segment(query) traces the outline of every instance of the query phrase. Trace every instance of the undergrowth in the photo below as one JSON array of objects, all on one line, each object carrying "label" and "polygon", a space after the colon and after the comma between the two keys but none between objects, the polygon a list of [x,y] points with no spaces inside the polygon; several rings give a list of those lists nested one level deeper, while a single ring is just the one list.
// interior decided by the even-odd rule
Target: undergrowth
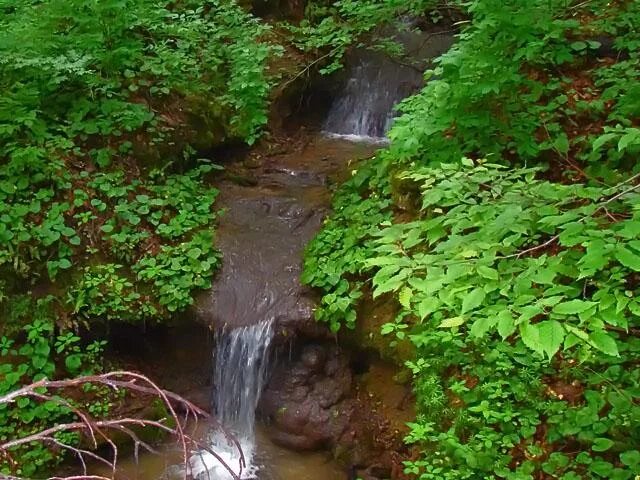
[{"label": "undergrowth", "polygon": [[406,473],[421,479],[631,479],[640,474],[640,369],[640,308],[636,298],[640,292],[640,198],[636,159],[640,148],[640,53],[640,5],[636,2],[497,1],[475,0],[456,4],[468,17],[454,47],[439,59],[423,90],[400,105],[403,113],[390,132],[391,145],[366,164],[335,194],[333,214],[307,249],[303,280],[325,293],[316,315],[335,331],[358,322],[358,304],[369,294],[394,301],[398,313],[381,328],[394,345],[409,342],[416,354],[406,365],[413,372],[418,414],[406,439],[419,455],[406,462]]},{"label": "undergrowth", "polygon": [[[95,325],[119,321],[134,323],[163,322],[192,304],[194,290],[207,288],[220,261],[214,242],[217,191],[207,183],[218,168],[208,160],[198,159],[194,150],[211,148],[230,141],[255,142],[267,120],[267,99],[271,81],[266,72],[266,63],[280,48],[265,41],[269,30],[232,0],[150,2],[145,0],[65,1],[0,1],[0,197],[0,292],[2,353],[1,394],[43,377],[67,377],[101,370],[102,339],[93,344],[77,332],[107,331]],[[57,405],[22,400],[0,410],[0,438],[23,436],[68,417],[69,411]],[[58,448],[34,444],[0,458],[0,473],[31,477],[62,458]],[[109,395],[97,391],[84,405],[94,416],[110,402]],[[61,442],[74,444],[78,438],[59,438]]]}]

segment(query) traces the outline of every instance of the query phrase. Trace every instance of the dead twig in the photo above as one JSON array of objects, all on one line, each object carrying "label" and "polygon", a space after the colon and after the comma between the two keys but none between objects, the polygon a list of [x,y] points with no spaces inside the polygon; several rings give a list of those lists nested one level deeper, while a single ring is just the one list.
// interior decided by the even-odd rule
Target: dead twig
[{"label": "dead twig", "polygon": [[[11,460],[11,450],[36,442],[55,447],[73,454],[77,457],[82,469],[82,474],[64,477],[51,477],[52,480],[103,480],[115,478],[118,467],[118,447],[112,438],[115,433],[119,432],[127,436],[134,444],[134,457],[137,462],[140,448],[154,455],[158,453],[153,447],[139,438],[134,429],[139,428],[154,428],[163,432],[174,438],[180,446],[183,468],[183,479],[187,480],[190,474],[190,456],[196,452],[207,452],[217,460],[229,473],[234,480],[239,480],[246,463],[239,442],[206,412],[177,394],[162,389],[146,376],[131,371],[116,371],[103,374],[85,376],[64,380],[51,380],[43,379],[15,390],[0,397],[0,404],[12,404],[20,398],[29,398],[44,402],[53,402],[67,409],[78,420],[53,426],[22,437],[13,439],[0,443],[0,454]],[[161,400],[170,417],[158,420],[132,417],[96,419],[61,396],[59,391],[83,388],[88,385],[107,387],[115,392],[127,392],[151,396]],[[239,463],[237,472],[227,464],[222,457],[185,430],[190,419],[195,422],[202,417],[207,418],[214,422],[214,426],[222,431],[229,442],[235,446],[239,455]],[[88,448],[63,442],[55,436],[62,432],[77,432],[87,437],[91,443]],[[111,470],[110,477],[89,474],[87,465],[89,460],[104,464]],[[110,446],[111,454],[108,458],[95,452],[99,445],[99,439]],[[18,476],[2,476],[3,479],[18,480]],[[179,418],[177,407],[184,412],[184,418]]]}]

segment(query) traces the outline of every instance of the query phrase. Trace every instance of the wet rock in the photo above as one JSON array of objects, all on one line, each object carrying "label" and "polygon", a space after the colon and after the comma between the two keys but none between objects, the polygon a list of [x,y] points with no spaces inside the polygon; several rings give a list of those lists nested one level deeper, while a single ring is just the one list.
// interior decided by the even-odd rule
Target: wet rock
[{"label": "wet rock", "polygon": [[301,356],[301,360],[303,365],[308,369],[313,372],[318,372],[324,367],[326,359],[326,352],[323,348],[318,345],[311,345],[304,350]]},{"label": "wet rock", "polygon": [[347,356],[334,346],[318,344],[310,344],[299,350],[295,359],[289,364],[283,363],[277,368],[263,394],[259,407],[260,413],[269,418],[273,428],[273,441],[286,447],[297,450],[307,450],[320,448],[337,442],[348,427],[353,409],[351,401],[346,397],[351,393],[353,380]]}]

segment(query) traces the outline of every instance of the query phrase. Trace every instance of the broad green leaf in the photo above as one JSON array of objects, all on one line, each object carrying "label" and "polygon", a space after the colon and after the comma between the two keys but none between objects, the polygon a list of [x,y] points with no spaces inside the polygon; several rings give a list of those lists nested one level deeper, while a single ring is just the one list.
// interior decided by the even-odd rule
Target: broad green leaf
[{"label": "broad green leaf", "polygon": [[530,349],[541,354],[542,355],[544,351],[543,345],[542,345],[538,328],[534,325],[527,323],[522,323],[519,327],[520,336],[524,344]]},{"label": "broad green leaf", "polygon": [[590,308],[594,305],[596,305],[596,302],[587,301],[576,299],[568,301],[559,303],[552,308],[552,312],[557,314],[564,315],[578,314]]},{"label": "broad green leaf", "polygon": [[491,328],[495,326],[498,321],[497,317],[493,317],[483,316],[474,321],[471,327],[470,332],[472,336],[480,338],[486,334]]},{"label": "broad green leaf", "polygon": [[483,277],[492,280],[498,280],[499,276],[498,271],[492,268],[484,266],[479,266],[477,269],[478,273]]},{"label": "broad green leaf", "polygon": [[514,333],[516,328],[513,316],[509,310],[502,310],[498,315],[498,332],[501,336],[503,340],[509,337]]},{"label": "broad green leaf", "polygon": [[554,140],[553,145],[553,147],[559,152],[563,154],[566,154],[569,150],[570,145],[569,140],[566,134],[562,133]]},{"label": "broad green leaf", "polygon": [[565,331],[561,324],[555,320],[549,320],[543,321],[534,326],[538,329],[540,342],[543,349],[550,359],[555,355],[564,341]]},{"label": "broad green leaf", "polygon": [[621,137],[618,143],[618,151],[621,151],[627,149],[629,145],[634,144],[640,143],[640,129],[628,129],[628,133],[627,133]]},{"label": "broad green leaf", "polygon": [[598,150],[605,144],[617,137],[617,134],[613,133],[607,133],[600,136],[593,142],[592,147],[594,151]]},{"label": "broad green leaf", "polygon": [[440,323],[439,328],[450,328],[457,327],[463,324],[464,322],[464,317],[460,316],[456,316],[458,317],[454,317],[446,319]]},{"label": "broad green leaf", "polygon": [[609,450],[614,444],[614,443],[611,439],[607,438],[600,437],[595,439],[592,446],[592,450],[598,452],[603,452]]},{"label": "broad green leaf", "polygon": [[615,356],[619,356],[619,354],[616,341],[612,337],[608,335],[603,331],[595,331],[590,334],[589,337],[590,342],[599,350],[608,355]]},{"label": "broad green leaf", "polygon": [[430,314],[436,311],[442,302],[436,297],[428,297],[420,302],[418,305],[418,314],[421,320],[423,320]]},{"label": "broad green leaf", "polygon": [[636,450],[629,450],[620,454],[620,459],[623,464],[632,468],[640,466],[640,451]]},{"label": "broad green leaf", "polygon": [[476,308],[481,305],[484,299],[486,294],[482,288],[476,288],[464,297],[462,304],[462,314],[466,313]]},{"label": "broad green leaf", "polygon": [[615,258],[623,265],[636,271],[640,271],[640,256],[636,254],[622,246],[618,246],[615,253]]},{"label": "broad green leaf", "polygon": [[59,260],[58,264],[59,268],[63,269],[67,269],[71,267],[72,265],[71,261],[70,260],[66,258],[63,258]]}]

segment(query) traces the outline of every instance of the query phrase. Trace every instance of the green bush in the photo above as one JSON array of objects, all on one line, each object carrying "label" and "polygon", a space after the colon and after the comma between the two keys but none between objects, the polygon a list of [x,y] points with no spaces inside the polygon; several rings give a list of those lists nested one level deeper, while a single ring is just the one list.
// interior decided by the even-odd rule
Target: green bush
[{"label": "green bush", "polygon": [[640,201],[636,156],[640,148],[637,80],[640,74],[636,25],[640,20],[639,3],[474,0],[458,4],[470,18],[452,49],[440,59],[423,91],[402,103],[403,114],[390,132],[391,146],[361,168],[336,194],[333,214],[306,251],[303,280],[325,293],[316,317],[337,328],[355,325],[360,297],[388,295],[396,300],[399,314],[381,332],[392,337],[392,345],[410,341],[416,356],[406,364],[413,373],[418,412],[406,440],[422,453],[421,458],[406,463],[406,471],[422,479],[473,479],[596,478],[631,479],[640,473],[639,331]]}]

